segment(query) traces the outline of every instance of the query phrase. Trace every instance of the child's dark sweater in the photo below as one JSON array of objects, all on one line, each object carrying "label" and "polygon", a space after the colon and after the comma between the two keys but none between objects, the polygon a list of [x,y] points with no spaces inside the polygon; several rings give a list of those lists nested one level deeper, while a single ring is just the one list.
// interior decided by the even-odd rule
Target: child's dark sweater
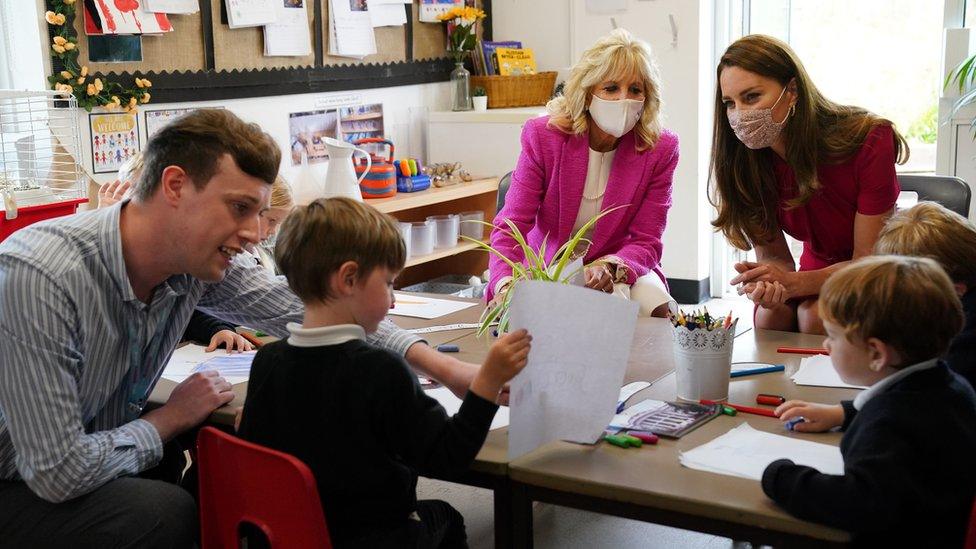
[{"label": "child's dark sweater", "polygon": [[961,547],[976,488],[976,467],[971,463],[976,452],[976,394],[967,382],[939,362],[933,367],[916,371],[880,390],[867,401],[846,427],[841,446],[845,469],[844,476],[823,474],[809,467],[795,465],[791,460],[777,460],[769,465],[763,474],[762,487],[766,494],[795,516],[850,531],[857,545],[884,546]]},{"label": "child's dark sweater", "polygon": [[246,439],[294,455],[308,465],[315,474],[330,534],[336,541],[353,538],[376,529],[402,525],[415,509],[417,474],[451,476],[465,472],[483,444],[498,405],[469,392],[456,416],[450,418],[438,403],[423,392],[413,374],[401,358],[356,338],[339,344],[315,347],[297,347],[284,340],[261,347],[253,363],[239,435]]},{"label": "child's dark sweater", "polygon": [[945,360],[951,369],[967,379],[972,386],[976,387],[976,289],[971,289],[961,298],[965,317],[964,327],[961,332],[953,339],[945,356]]}]

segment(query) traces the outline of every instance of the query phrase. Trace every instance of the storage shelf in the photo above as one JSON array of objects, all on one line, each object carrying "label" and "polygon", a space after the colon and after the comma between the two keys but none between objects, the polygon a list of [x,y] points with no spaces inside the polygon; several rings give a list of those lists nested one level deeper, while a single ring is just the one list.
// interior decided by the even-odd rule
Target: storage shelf
[{"label": "storage shelf", "polygon": [[474,180],[470,182],[464,182],[446,187],[436,187],[432,186],[427,190],[411,193],[399,193],[394,197],[378,199],[367,199],[366,203],[385,213],[392,213],[422,207],[486,193],[496,192],[498,187],[498,178],[488,178]]},{"label": "storage shelf", "polygon": [[421,256],[411,257],[406,261],[404,268],[406,268],[462,253],[468,251],[478,249],[477,245],[471,242],[463,241],[454,247],[448,248],[435,249],[433,253]]},{"label": "storage shelf", "polygon": [[352,115],[341,117],[342,122],[351,121],[366,120],[380,118],[384,117],[382,112],[374,112],[372,113],[368,113],[357,115]]}]

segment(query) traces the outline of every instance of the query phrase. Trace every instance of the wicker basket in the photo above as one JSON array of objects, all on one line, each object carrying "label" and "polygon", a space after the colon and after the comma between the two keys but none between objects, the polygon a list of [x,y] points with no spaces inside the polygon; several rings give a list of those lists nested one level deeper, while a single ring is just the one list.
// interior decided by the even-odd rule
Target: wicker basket
[{"label": "wicker basket", "polygon": [[510,76],[471,76],[471,83],[472,89],[479,86],[486,89],[488,97],[488,108],[519,107],[545,105],[551,97],[554,88],[557,72],[543,72],[532,75]]}]

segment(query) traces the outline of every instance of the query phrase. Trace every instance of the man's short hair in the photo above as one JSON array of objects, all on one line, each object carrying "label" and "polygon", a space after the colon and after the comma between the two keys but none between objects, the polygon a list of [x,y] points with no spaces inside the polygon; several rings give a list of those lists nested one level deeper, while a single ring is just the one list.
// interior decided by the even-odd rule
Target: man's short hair
[{"label": "man's short hair", "polygon": [[160,184],[162,172],[169,166],[179,166],[188,174],[197,189],[202,189],[218,170],[218,164],[223,154],[229,154],[244,173],[272,184],[278,172],[281,155],[279,148],[272,138],[257,125],[245,122],[226,109],[200,109],[184,115],[159,131],[150,139],[144,152],[142,172],[133,187],[133,198],[140,201],[146,201],[155,193]]},{"label": "man's short hair", "polygon": [[971,288],[976,286],[976,226],[966,218],[934,202],[920,202],[912,208],[898,212],[891,217],[880,232],[875,248],[876,253],[928,257],[937,261],[943,268],[954,282],[962,283]]},{"label": "man's short hair", "polygon": [[323,302],[333,297],[330,290],[330,278],[344,262],[353,261],[358,265],[360,281],[376,268],[384,266],[393,271],[401,271],[406,259],[406,251],[396,220],[363,203],[347,198],[316,199],[307,206],[296,208],[284,221],[275,246],[275,262],[286,277],[291,288],[305,303]]},{"label": "man's short hair", "polygon": [[840,327],[850,342],[861,342],[873,336],[894,348],[905,361],[896,367],[903,367],[944,355],[952,338],[961,330],[964,318],[960,301],[948,276],[938,263],[928,258],[888,255],[863,258],[837,271],[828,278],[820,293],[819,304],[821,318]]}]

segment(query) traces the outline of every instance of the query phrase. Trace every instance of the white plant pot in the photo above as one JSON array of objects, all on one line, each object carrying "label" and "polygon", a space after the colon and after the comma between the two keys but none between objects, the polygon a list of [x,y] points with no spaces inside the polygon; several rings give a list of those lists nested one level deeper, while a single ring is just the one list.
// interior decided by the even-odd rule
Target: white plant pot
[{"label": "white plant pot", "polygon": [[475,111],[487,111],[488,96],[475,96],[471,99],[473,100],[473,106]]}]

